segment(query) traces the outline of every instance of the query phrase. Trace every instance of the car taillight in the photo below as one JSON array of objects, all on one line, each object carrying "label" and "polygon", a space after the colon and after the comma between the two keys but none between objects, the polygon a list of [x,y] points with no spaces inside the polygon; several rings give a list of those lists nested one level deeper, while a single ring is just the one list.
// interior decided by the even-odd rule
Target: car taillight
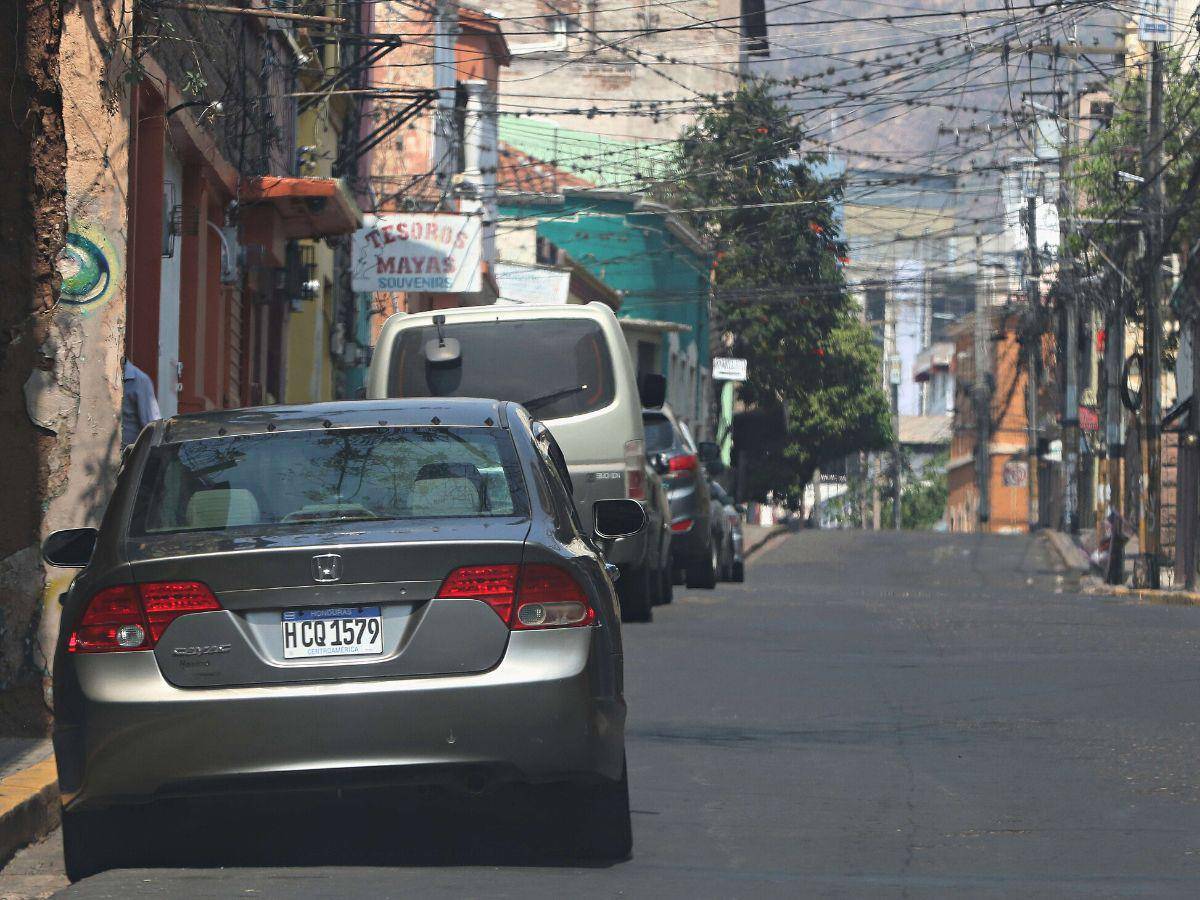
[{"label": "car taillight", "polygon": [[689,518],[685,518],[672,522],[671,529],[674,532],[685,532],[690,530],[693,525],[693,520]]},{"label": "car taillight", "polygon": [[589,603],[586,594],[570,573],[556,566],[545,564],[527,564],[522,567],[516,611],[511,627],[519,630],[590,625],[595,619],[595,612]]},{"label": "car taillight", "polygon": [[693,473],[698,469],[699,463],[698,456],[690,454],[672,457],[669,461],[668,469],[670,473]]},{"label": "car taillight", "polygon": [[497,565],[460,567],[447,576],[436,596],[441,599],[454,598],[469,598],[488,603],[504,623],[514,630],[530,630],[559,627],[585,626],[595,622],[595,612],[588,601],[586,593],[569,572],[556,566],[547,564]]},{"label": "car taillight", "polygon": [[102,589],[91,598],[78,625],[68,639],[68,651],[73,653],[112,652],[153,649],[170,623],[180,616],[191,613],[220,610],[221,606],[209,588],[200,582],[154,582],[145,584],[125,584]]},{"label": "car taillight", "polygon": [[626,482],[626,495],[628,499],[645,500],[644,441],[636,439],[624,443],[624,458]]},{"label": "car taillight", "polygon": [[469,566],[457,568],[447,576],[437,594],[437,598],[469,598],[488,603],[506,625],[510,622],[520,567],[515,564]]}]

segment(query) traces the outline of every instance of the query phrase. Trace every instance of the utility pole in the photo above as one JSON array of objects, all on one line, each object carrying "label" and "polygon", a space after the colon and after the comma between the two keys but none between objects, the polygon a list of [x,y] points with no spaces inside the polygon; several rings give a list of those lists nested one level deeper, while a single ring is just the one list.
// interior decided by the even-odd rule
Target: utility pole
[{"label": "utility pole", "polygon": [[[1200,485],[1200,411],[1198,404],[1200,383],[1200,319],[1193,309],[1191,319],[1187,326],[1190,330],[1191,386],[1192,407],[1188,417],[1188,427],[1183,437],[1180,456],[1180,464],[1187,467],[1186,492],[1178,506],[1179,512],[1178,521],[1183,525],[1177,533],[1177,553],[1181,554],[1184,571],[1185,591],[1195,591],[1197,578],[1197,519],[1200,515],[1198,503],[1198,489]],[[1186,483],[1181,479],[1180,484]]]},{"label": "utility pole", "polygon": [[1111,521],[1109,560],[1106,581],[1111,584],[1121,584],[1124,579],[1124,564],[1125,522],[1123,514],[1124,492],[1122,473],[1125,448],[1124,411],[1121,399],[1121,369],[1124,356],[1125,305],[1127,293],[1123,272],[1118,287],[1118,299],[1110,313],[1106,329],[1104,356],[1106,394],[1105,413],[1105,444],[1107,457],[1109,501]]},{"label": "utility pole", "polygon": [[894,423],[892,454],[892,460],[894,477],[893,492],[893,527],[896,531],[902,528],[901,490],[901,465],[900,418],[899,393],[901,368],[900,359],[897,354],[891,361],[889,372]]},{"label": "utility pole", "polygon": [[[1038,493],[1038,365],[1040,354],[1040,335],[1035,327],[1026,348],[1027,360],[1027,498],[1028,502],[1027,517],[1029,532],[1035,530],[1040,521]],[[1027,296],[1030,312],[1029,322],[1036,324],[1039,320],[1040,294],[1040,260],[1037,242],[1037,203],[1038,191],[1034,173],[1030,173],[1030,180],[1026,187],[1027,196],[1026,217],[1027,245]]]},{"label": "utility pole", "polygon": [[973,404],[977,429],[975,455],[978,498],[978,528],[980,532],[986,531],[990,516],[990,440],[991,408],[989,384],[989,359],[990,281],[986,281],[983,273],[981,237],[976,234],[974,251],[976,278],[974,327],[974,357]]},{"label": "utility pole", "polygon": [[[1059,280],[1064,292],[1063,306],[1065,341],[1064,385],[1062,418],[1063,494],[1063,530],[1074,535],[1079,531],[1080,440],[1079,419],[1079,303],[1070,238],[1073,211],[1072,158],[1074,151],[1074,107],[1077,102],[1078,54],[1072,52],[1068,55],[1070,76],[1069,89],[1064,107],[1066,115],[1059,115],[1062,128],[1060,152],[1059,203],[1060,233],[1059,251],[1060,265]],[[1073,33],[1071,47],[1077,45]]]},{"label": "utility pole", "polygon": [[1143,396],[1141,408],[1146,449],[1142,456],[1145,461],[1143,507],[1146,542],[1141,549],[1145,558],[1147,586],[1159,588],[1161,465],[1160,429],[1161,415],[1160,381],[1161,353],[1162,246],[1163,182],[1162,122],[1163,72],[1160,44],[1156,41],[1151,43],[1150,70],[1147,80],[1147,111],[1148,123],[1142,157],[1143,174],[1146,180],[1145,203],[1145,237],[1146,251],[1143,270],[1144,324],[1144,371],[1142,376]]}]

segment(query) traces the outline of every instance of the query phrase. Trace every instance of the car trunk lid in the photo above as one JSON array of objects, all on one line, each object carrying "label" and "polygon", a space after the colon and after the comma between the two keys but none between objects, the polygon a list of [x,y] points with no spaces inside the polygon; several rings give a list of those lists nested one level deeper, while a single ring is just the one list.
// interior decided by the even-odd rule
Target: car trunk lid
[{"label": "car trunk lid", "polygon": [[[214,534],[176,535],[128,542],[131,569],[135,582],[198,581],[211,587],[223,610],[181,616],[167,628],[154,651],[166,679],[179,687],[210,687],[382,677],[408,677],[479,672],[495,667],[507,648],[509,629],[486,603],[471,599],[434,599],[446,575],[460,566],[520,563],[530,523],[526,517],[486,519],[449,519],[349,528],[301,528],[290,533],[265,536]],[[373,652],[343,654],[340,642],[331,655],[313,655],[309,646],[292,659],[285,650],[286,622],[342,620],[351,624],[328,628],[353,629],[353,623],[363,621],[368,639],[361,644]]]}]

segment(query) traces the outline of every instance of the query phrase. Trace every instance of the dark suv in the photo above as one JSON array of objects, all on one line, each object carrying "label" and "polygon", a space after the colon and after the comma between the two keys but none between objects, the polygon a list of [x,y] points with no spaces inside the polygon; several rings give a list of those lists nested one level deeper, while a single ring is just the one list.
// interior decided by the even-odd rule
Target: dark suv
[{"label": "dark suv", "polygon": [[673,567],[677,573],[682,570],[688,587],[715,588],[720,562],[718,558],[719,545],[713,538],[712,504],[706,475],[696,444],[685,423],[679,420],[667,404],[659,409],[642,410],[647,455],[655,469],[661,474],[670,506],[672,538],[670,547]]}]

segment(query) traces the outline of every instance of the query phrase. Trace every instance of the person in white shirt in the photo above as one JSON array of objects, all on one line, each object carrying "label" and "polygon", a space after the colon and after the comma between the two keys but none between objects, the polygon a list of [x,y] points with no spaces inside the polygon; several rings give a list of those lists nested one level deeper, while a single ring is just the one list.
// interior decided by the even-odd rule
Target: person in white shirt
[{"label": "person in white shirt", "polygon": [[127,358],[123,360],[122,446],[128,446],[134,442],[147,423],[162,418],[155,395],[153,382],[145,372],[135,366]]}]

